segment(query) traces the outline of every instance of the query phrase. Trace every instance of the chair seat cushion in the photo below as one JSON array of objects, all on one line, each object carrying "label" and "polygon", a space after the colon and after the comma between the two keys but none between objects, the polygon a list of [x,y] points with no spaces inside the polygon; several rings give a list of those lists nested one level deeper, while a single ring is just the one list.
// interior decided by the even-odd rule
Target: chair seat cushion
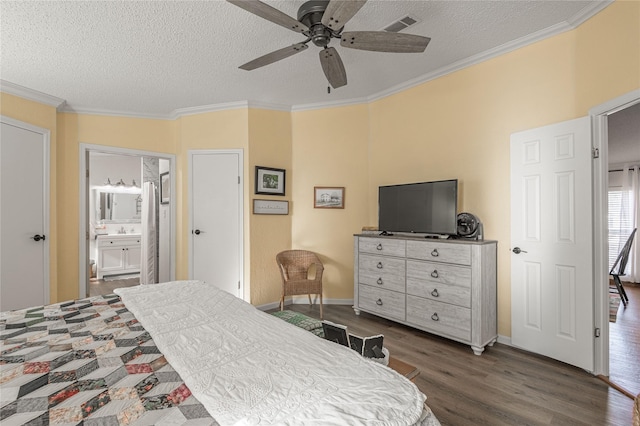
[{"label": "chair seat cushion", "polygon": [[303,314],[296,312],[288,310],[281,311],[276,311],[271,314],[291,324],[304,329],[311,332],[316,335],[320,337],[324,337],[324,333],[321,321],[307,316]]}]

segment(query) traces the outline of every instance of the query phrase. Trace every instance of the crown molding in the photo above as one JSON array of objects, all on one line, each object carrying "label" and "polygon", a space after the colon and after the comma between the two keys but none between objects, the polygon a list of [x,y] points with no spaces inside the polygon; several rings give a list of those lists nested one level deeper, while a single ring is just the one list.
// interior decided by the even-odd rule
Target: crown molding
[{"label": "crown molding", "polygon": [[497,57],[551,37],[576,28],[581,24],[611,4],[614,0],[607,0],[606,2],[594,4],[586,7],[580,12],[569,20],[552,26],[526,36],[485,51],[479,54],[474,55],[441,68],[434,71],[390,88],[368,97],[367,102],[373,102],[404,91],[419,85],[436,79]]},{"label": "crown molding", "polygon": [[228,110],[247,108],[253,108],[291,112],[296,112],[348,106],[374,102],[444,76],[497,57],[545,39],[574,29],[610,5],[615,0],[606,0],[599,2],[594,2],[566,21],[521,38],[459,61],[395,86],[366,97],[338,101],[291,105],[287,105],[256,101],[241,101],[190,107],[176,109],[167,114],[150,114],[135,112],[104,110],[95,108],[73,107],[69,106],[64,99],[59,98],[0,79],[0,90],[4,92],[48,105],[55,106],[59,111],[82,114],[115,116],[137,118],[174,120],[186,116]]},{"label": "crown molding", "polygon": [[145,119],[166,120],[171,118],[169,115],[163,114],[141,113],[137,112],[122,111],[85,107],[72,107],[67,104],[62,108],[58,110],[61,112],[79,114],[120,117]]},{"label": "crown molding", "polygon": [[0,79],[0,91],[12,95],[54,107],[58,109],[65,104],[66,100],[50,95],[25,87]]},{"label": "crown molding", "polygon": [[291,111],[295,112],[322,109],[342,107],[362,104],[368,102],[368,98],[364,97],[362,98],[357,98],[346,100],[327,102],[314,103],[306,104],[295,105],[291,107]]}]

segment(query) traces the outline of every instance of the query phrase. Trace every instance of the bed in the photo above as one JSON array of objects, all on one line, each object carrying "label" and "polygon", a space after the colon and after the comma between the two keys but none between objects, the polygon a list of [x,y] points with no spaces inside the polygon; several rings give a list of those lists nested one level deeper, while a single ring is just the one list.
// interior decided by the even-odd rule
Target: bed
[{"label": "bed", "polygon": [[3,425],[24,424],[144,425],[163,424],[216,425],[340,425],[349,424],[438,426],[439,422],[425,403],[426,398],[414,384],[388,367],[362,357],[350,349],[325,340],[266,313],[227,293],[198,281],[174,282],[118,289],[115,294],[0,314],[1,349],[0,356],[0,420]]}]

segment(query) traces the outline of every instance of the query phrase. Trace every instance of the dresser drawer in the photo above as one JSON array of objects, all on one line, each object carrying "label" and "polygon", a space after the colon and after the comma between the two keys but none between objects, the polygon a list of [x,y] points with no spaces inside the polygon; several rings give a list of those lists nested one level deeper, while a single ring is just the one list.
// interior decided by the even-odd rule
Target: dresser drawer
[{"label": "dresser drawer", "polygon": [[359,308],[378,315],[403,321],[405,320],[405,294],[393,291],[373,287],[365,285],[358,285],[359,296],[358,299]]},{"label": "dresser drawer", "polygon": [[471,265],[471,248],[469,244],[446,243],[441,243],[430,241],[407,241],[406,246],[406,254],[407,258],[417,259],[456,264],[467,265]]},{"label": "dresser drawer", "polygon": [[437,334],[449,336],[469,343],[471,339],[471,310],[467,308],[457,306],[408,295],[406,302],[407,313],[406,311],[407,322],[414,324],[419,327]]},{"label": "dresser drawer", "polygon": [[404,240],[380,238],[364,238],[360,237],[358,245],[360,253],[369,253],[400,257],[405,257],[405,242]]},{"label": "dresser drawer", "polygon": [[432,262],[426,262],[411,260],[407,260],[407,272],[406,293],[434,300],[471,308],[471,269],[468,267],[464,267]]},{"label": "dresser drawer", "polygon": [[405,292],[405,260],[383,256],[365,255],[359,255],[359,283],[401,292]]}]

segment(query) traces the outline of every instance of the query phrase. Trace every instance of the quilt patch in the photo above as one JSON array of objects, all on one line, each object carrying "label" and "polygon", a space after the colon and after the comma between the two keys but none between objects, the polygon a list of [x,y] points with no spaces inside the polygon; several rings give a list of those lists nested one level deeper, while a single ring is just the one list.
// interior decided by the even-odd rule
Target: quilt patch
[{"label": "quilt patch", "polygon": [[218,424],[191,392],[179,375],[167,362],[147,332],[126,308],[118,296],[113,294],[23,310],[0,313],[0,421],[4,425],[43,425],[47,424],[122,425],[184,424],[213,425]]}]

